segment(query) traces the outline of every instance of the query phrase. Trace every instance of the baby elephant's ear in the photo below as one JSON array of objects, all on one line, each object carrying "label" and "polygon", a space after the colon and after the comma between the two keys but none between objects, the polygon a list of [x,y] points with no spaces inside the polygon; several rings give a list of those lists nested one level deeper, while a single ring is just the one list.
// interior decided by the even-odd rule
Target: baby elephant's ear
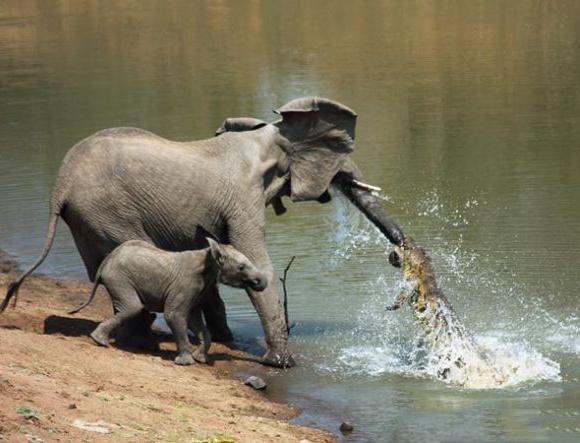
[{"label": "baby elephant's ear", "polygon": [[221,246],[214,240],[208,237],[206,239],[208,242],[210,249],[211,254],[216,263],[220,264],[220,266],[223,262],[224,256],[224,252]]}]

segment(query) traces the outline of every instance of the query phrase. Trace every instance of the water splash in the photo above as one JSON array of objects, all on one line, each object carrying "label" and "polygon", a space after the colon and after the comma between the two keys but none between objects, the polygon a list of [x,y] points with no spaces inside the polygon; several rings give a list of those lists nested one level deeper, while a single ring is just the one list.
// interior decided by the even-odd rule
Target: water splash
[{"label": "water splash", "polygon": [[[462,235],[458,233],[454,244],[450,246],[448,241],[440,241],[436,247],[429,245],[442,287],[454,303],[464,309],[458,309],[472,334],[471,341],[451,340],[435,348],[418,347],[424,334],[407,312],[385,313],[384,309],[404,287],[405,283],[398,274],[380,270],[377,278],[362,289],[360,295],[366,298],[354,321],[356,326],[350,334],[341,333],[340,338],[327,336],[321,339],[343,344],[316,363],[318,370],[341,377],[356,375],[379,377],[395,374],[423,378],[434,378],[449,384],[470,389],[517,387],[545,381],[561,381],[560,364],[542,353],[542,348],[550,349],[554,342],[558,342],[570,352],[580,352],[577,323],[572,319],[558,321],[548,314],[539,297],[533,298],[513,274],[510,279],[498,279],[488,258],[469,250],[463,246]],[[357,253],[379,246],[388,254],[390,246],[381,234],[355,211],[351,211],[343,199],[335,198],[335,223],[332,234],[336,246],[335,261],[356,259]],[[474,198],[447,209],[441,202],[436,192],[431,192],[413,208],[406,206],[403,210],[418,217],[433,217],[444,230],[454,230],[469,224],[469,213],[481,203]],[[449,367],[447,358],[461,358],[466,364],[462,367]],[[541,316],[543,333],[533,333]],[[492,269],[486,271],[483,263]],[[480,297],[485,297],[485,303],[481,303]],[[446,377],[440,376],[447,369]],[[502,310],[494,312],[496,307]]]},{"label": "water splash", "polygon": [[382,192],[376,191],[371,191],[371,195],[379,199],[389,203],[393,203],[393,201],[392,197]]},{"label": "water splash", "polygon": [[[417,326],[408,312],[390,313],[386,316],[381,310],[384,306],[385,293],[393,295],[393,286],[380,276],[371,286],[376,292],[361,311],[354,331],[348,336],[342,334],[340,340],[326,336],[327,341],[335,341],[345,344],[337,349],[317,365],[318,369],[342,377],[357,375],[376,377],[392,374],[439,380],[447,384],[470,389],[487,389],[513,387],[545,381],[561,381],[559,364],[543,354],[523,337],[499,330],[491,330],[473,335],[474,345],[457,337],[435,348],[421,348],[417,344],[423,337],[423,330]],[[462,368],[449,366],[449,362],[460,358],[465,364]],[[449,371],[442,377],[443,371]]]}]

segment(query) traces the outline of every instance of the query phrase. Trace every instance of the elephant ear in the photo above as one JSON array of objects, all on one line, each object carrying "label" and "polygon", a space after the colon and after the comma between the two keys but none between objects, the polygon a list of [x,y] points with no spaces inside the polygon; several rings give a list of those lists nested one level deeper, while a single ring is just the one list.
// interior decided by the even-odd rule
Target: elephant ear
[{"label": "elephant ear", "polygon": [[261,120],[253,118],[247,117],[238,117],[234,118],[227,118],[215,132],[215,136],[218,136],[226,132],[238,132],[251,131],[263,127],[267,125],[267,123]]},{"label": "elephant ear", "polygon": [[289,143],[283,143],[282,147],[290,158],[291,197],[292,201],[316,200],[327,191],[333,178],[342,166],[354,149],[355,128],[357,115],[354,111],[339,103],[328,99],[316,97],[308,97],[294,100],[274,111],[281,116],[282,120],[276,123],[282,136],[287,139]]}]

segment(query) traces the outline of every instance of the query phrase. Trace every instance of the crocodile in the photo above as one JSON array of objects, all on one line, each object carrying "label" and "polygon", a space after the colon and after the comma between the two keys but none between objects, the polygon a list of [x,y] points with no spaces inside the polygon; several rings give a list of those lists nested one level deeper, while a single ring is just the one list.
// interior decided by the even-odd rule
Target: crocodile
[{"label": "crocodile", "polygon": [[432,367],[436,368],[436,377],[442,380],[466,385],[470,377],[486,375],[493,385],[502,385],[506,378],[495,368],[488,358],[479,348],[459,318],[453,307],[438,285],[431,260],[425,250],[407,235],[401,245],[389,254],[389,261],[394,267],[401,268],[407,284],[398,296],[393,304],[387,307],[388,311],[398,310],[405,303],[411,306],[414,319],[421,327],[422,333],[418,345],[426,355]]}]

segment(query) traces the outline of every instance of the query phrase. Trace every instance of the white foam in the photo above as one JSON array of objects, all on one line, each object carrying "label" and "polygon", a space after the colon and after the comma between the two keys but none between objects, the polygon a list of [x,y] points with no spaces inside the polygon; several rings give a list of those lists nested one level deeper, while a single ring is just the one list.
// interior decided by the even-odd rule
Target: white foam
[{"label": "white foam", "polygon": [[463,368],[452,368],[444,380],[441,375],[442,364],[432,355],[416,355],[416,348],[408,344],[390,343],[383,346],[369,345],[346,346],[338,351],[331,360],[317,366],[323,371],[336,373],[342,376],[357,375],[376,377],[392,374],[436,379],[444,383],[468,389],[497,389],[534,384],[544,381],[561,382],[560,365],[525,343],[506,341],[499,336],[488,335],[477,337],[478,344],[486,355],[486,359],[482,360],[478,354],[462,351],[461,356],[467,365]]}]

